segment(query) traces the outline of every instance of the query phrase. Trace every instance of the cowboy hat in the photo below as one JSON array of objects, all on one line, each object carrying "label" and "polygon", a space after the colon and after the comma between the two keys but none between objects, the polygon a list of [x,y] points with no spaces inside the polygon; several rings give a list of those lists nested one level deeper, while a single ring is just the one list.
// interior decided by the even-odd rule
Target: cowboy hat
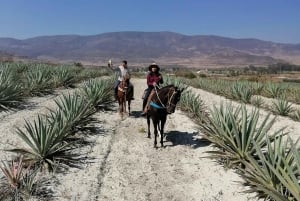
[{"label": "cowboy hat", "polygon": [[160,69],[160,68],[156,63],[152,63],[149,67],[149,70],[150,72],[153,67],[158,69],[156,70],[159,71]]}]

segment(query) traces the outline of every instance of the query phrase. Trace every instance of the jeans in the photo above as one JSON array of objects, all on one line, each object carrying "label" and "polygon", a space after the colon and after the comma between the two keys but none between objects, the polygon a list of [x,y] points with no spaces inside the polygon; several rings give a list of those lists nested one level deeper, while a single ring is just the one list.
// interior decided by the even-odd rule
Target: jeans
[{"label": "jeans", "polygon": [[154,87],[152,86],[148,86],[148,89],[147,87],[146,92],[143,100],[143,104],[142,108],[143,107],[142,109],[143,111],[147,103],[148,98],[151,92]]}]

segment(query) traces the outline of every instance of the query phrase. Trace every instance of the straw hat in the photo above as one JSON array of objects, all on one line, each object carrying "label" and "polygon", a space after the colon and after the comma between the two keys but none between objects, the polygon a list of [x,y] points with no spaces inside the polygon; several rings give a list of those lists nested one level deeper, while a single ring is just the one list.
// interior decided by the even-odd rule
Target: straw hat
[{"label": "straw hat", "polygon": [[151,71],[152,68],[157,68],[157,72],[158,70],[159,72],[160,68],[156,63],[152,63],[149,67],[149,71]]}]

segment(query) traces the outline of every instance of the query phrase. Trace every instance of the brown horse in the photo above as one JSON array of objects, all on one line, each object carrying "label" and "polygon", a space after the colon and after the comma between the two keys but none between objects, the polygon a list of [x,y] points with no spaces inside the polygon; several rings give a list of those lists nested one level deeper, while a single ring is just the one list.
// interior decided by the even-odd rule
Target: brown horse
[{"label": "brown horse", "polygon": [[166,120],[168,114],[174,113],[175,111],[176,106],[180,99],[183,89],[179,89],[173,85],[169,85],[159,89],[154,89],[155,93],[152,98],[151,101],[149,109],[147,113],[148,136],[149,139],[151,134],[150,129],[150,116],[151,118],[153,123],[155,139],[154,137],[154,147],[157,148],[157,141],[158,129],[160,130],[161,140],[160,142],[162,147],[163,147],[164,128]]},{"label": "brown horse", "polygon": [[131,80],[128,78],[124,78],[120,83],[118,86],[117,99],[118,99],[119,107],[119,112],[122,116],[124,112],[125,114],[126,112],[126,101],[128,104],[128,114],[130,114],[130,104],[133,97],[133,92],[131,88],[130,90],[129,84],[130,84],[129,80]]}]

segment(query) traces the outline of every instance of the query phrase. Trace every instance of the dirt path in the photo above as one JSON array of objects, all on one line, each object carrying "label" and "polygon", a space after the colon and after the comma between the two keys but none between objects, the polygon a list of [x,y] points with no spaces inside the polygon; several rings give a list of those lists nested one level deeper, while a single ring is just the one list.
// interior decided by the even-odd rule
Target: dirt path
[{"label": "dirt path", "polygon": [[[59,183],[53,187],[57,193],[55,200],[64,201],[72,200],[89,201],[93,200],[116,201],[155,201],[159,200],[166,201],[240,201],[253,200],[252,195],[239,193],[246,189],[240,184],[241,178],[231,170],[226,170],[220,165],[210,159],[204,158],[207,150],[212,150],[211,146],[201,141],[201,132],[196,124],[182,112],[178,110],[168,117],[165,129],[165,148],[153,149],[153,139],[146,138],[146,119],[140,117],[142,101],[141,96],[145,86],[145,79],[134,79],[133,83],[135,87],[135,99],[132,104],[132,116],[122,119],[116,111],[117,107],[113,108],[113,111],[102,111],[95,115],[97,122],[93,124],[95,128],[95,135],[88,136],[89,145],[80,147],[81,153],[86,155],[88,159],[81,169],[72,168],[64,174],[54,174]],[[36,106],[30,109],[2,116],[0,124],[2,141],[0,148],[7,148],[7,142],[14,144],[21,144],[12,131],[14,126],[20,126],[24,123],[24,119],[31,121],[40,113],[44,113],[48,107],[53,105],[53,97],[35,98]],[[199,89],[193,89],[195,93],[199,93],[209,107],[227,100]],[[300,133],[299,122],[295,122],[288,118],[280,117],[276,127],[288,126],[294,136]],[[1,152],[1,160],[5,159],[6,155]]]},{"label": "dirt path", "polygon": [[138,201],[147,200],[151,201],[162,200],[166,201],[171,200],[186,201],[199,200],[208,201],[212,200],[237,201],[249,200],[250,195],[240,194],[243,189],[238,182],[242,180],[231,170],[225,171],[223,167],[210,160],[202,157],[206,156],[205,151],[211,150],[211,147],[199,140],[199,131],[196,125],[180,111],[177,111],[168,118],[166,126],[165,148],[153,149],[153,139],[146,138],[146,119],[139,116],[141,110],[142,100],[140,99],[142,92],[145,87],[144,80],[134,80],[135,90],[135,99],[132,104],[132,113],[133,115],[122,120],[119,115],[114,112],[108,112],[102,113],[97,116],[103,127],[104,133],[110,132],[110,135],[103,135],[95,140],[96,144],[90,150],[90,156],[96,157],[92,165],[88,165],[85,170],[77,170],[60,178],[63,187],[61,196],[59,200],[100,200],[119,200]]}]

